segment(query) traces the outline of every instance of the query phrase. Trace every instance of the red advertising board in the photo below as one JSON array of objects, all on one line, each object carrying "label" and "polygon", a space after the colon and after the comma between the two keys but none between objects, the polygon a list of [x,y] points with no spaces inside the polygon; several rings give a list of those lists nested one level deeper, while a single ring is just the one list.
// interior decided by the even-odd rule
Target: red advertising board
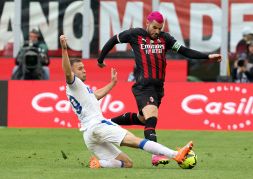
[{"label": "red advertising board", "polygon": [[252,122],[253,112],[253,97],[252,95],[253,85],[247,84],[225,83],[167,83],[165,86],[167,92],[160,109],[160,118],[158,123],[158,127],[164,129],[185,129],[208,130],[253,130]]},{"label": "red advertising board", "polygon": [[[64,82],[34,81],[9,81],[8,92],[8,127],[59,127],[78,128],[78,121],[76,116],[72,111],[71,106],[67,99],[65,92],[65,86]],[[131,86],[132,83],[127,82],[119,84],[115,87],[111,94],[109,94],[102,99],[100,105],[105,117],[110,117],[122,114],[123,112],[128,110],[133,111],[136,109],[133,97],[130,92]],[[92,89],[96,89],[104,86],[107,82],[95,82],[90,85]]]},{"label": "red advertising board", "polygon": [[[110,77],[110,71],[112,67],[119,71],[118,76],[118,81],[127,81],[129,75],[133,70],[135,61],[132,59],[106,59],[105,64],[106,62],[107,68],[102,69],[98,67],[96,59],[87,59],[83,60],[87,74],[87,81],[97,81],[95,80],[103,81],[107,81]],[[173,60],[169,59],[171,60],[167,60],[166,73],[166,81],[171,82],[185,82],[187,79],[187,60]],[[57,58],[51,58],[49,67],[50,73],[50,80],[59,80],[64,81],[64,76],[62,70],[62,63],[61,59]],[[8,59],[4,58],[0,58],[0,80],[7,80],[11,79],[12,72],[15,65],[13,58]]]},{"label": "red advertising board", "polygon": [[[223,83],[193,83],[181,82],[179,83],[165,83],[165,94],[159,112],[158,129],[172,129],[195,130],[253,130],[252,122],[253,114],[253,97],[251,91],[253,91],[253,85],[247,84]],[[65,95],[65,86],[64,82],[49,82],[27,81],[9,81],[9,88],[8,111],[8,127],[57,127],[78,128],[78,121],[76,117],[73,113]],[[104,114],[108,118],[113,117],[128,111],[135,112],[137,108],[131,90],[132,83],[124,82],[120,82],[101,102],[101,108]],[[103,82],[92,82],[91,86],[93,89],[101,87],[107,83]]]}]

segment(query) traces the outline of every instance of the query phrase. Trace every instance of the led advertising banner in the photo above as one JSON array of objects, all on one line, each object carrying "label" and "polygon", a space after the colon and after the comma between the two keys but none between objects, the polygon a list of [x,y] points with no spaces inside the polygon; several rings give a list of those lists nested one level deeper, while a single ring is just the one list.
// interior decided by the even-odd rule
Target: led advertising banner
[{"label": "led advertising banner", "polygon": [[[198,83],[181,82],[177,83],[165,83],[165,95],[159,110],[159,117],[157,127],[159,129],[200,130],[253,130],[252,120],[253,112],[253,97],[251,92],[253,89],[253,85],[245,84],[221,83]],[[55,127],[78,128],[78,122],[77,118],[72,111],[71,106],[66,97],[65,92],[65,84],[62,82],[49,82],[9,81],[8,114],[8,127]],[[128,112],[137,112],[137,106],[134,98],[131,92],[131,87],[133,83],[125,82],[119,82],[110,93],[101,100],[100,105],[102,111],[105,117],[110,118]],[[89,84],[91,89],[95,90],[105,85],[105,82],[92,82]]]}]

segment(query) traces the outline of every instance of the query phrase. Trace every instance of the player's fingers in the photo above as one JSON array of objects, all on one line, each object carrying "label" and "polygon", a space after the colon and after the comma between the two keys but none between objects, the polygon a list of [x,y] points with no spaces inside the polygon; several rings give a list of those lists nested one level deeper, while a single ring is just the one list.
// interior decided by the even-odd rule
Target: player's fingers
[{"label": "player's fingers", "polygon": [[116,73],[116,69],[114,68],[112,68],[112,72],[115,74]]}]

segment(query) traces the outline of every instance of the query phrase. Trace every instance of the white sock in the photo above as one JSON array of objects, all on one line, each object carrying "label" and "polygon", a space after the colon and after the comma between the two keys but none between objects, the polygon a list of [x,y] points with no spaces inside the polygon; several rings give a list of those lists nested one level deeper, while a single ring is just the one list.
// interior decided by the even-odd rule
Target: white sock
[{"label": "white sock", "polygon": [[124,167],[123,163],[124,164],[122,161],[114,159],[109,159],[111,160],[99,160],[99,162],[102,168],[120,168]]},{"label": "white sock", "polygon": [[178,152],[162,145],[156,142],[151,141],[144,139],[144,141],[143,139],[139,145],[140,148],[150,153],[157,155],[164,155],[168,157],[169,158],[174,158],[177,154]]}]

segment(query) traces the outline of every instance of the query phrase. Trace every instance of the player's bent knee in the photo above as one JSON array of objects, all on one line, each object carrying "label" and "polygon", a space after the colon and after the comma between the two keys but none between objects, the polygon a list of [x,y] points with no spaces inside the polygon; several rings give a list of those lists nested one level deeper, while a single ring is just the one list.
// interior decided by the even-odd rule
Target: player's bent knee
[{"label": "player's bent knee", "polygon": [[142,109],[144,116],[146,119],[150,117],[158,117],[158,110],[157,106],[153,105],[148,105],[146,106]]}]

